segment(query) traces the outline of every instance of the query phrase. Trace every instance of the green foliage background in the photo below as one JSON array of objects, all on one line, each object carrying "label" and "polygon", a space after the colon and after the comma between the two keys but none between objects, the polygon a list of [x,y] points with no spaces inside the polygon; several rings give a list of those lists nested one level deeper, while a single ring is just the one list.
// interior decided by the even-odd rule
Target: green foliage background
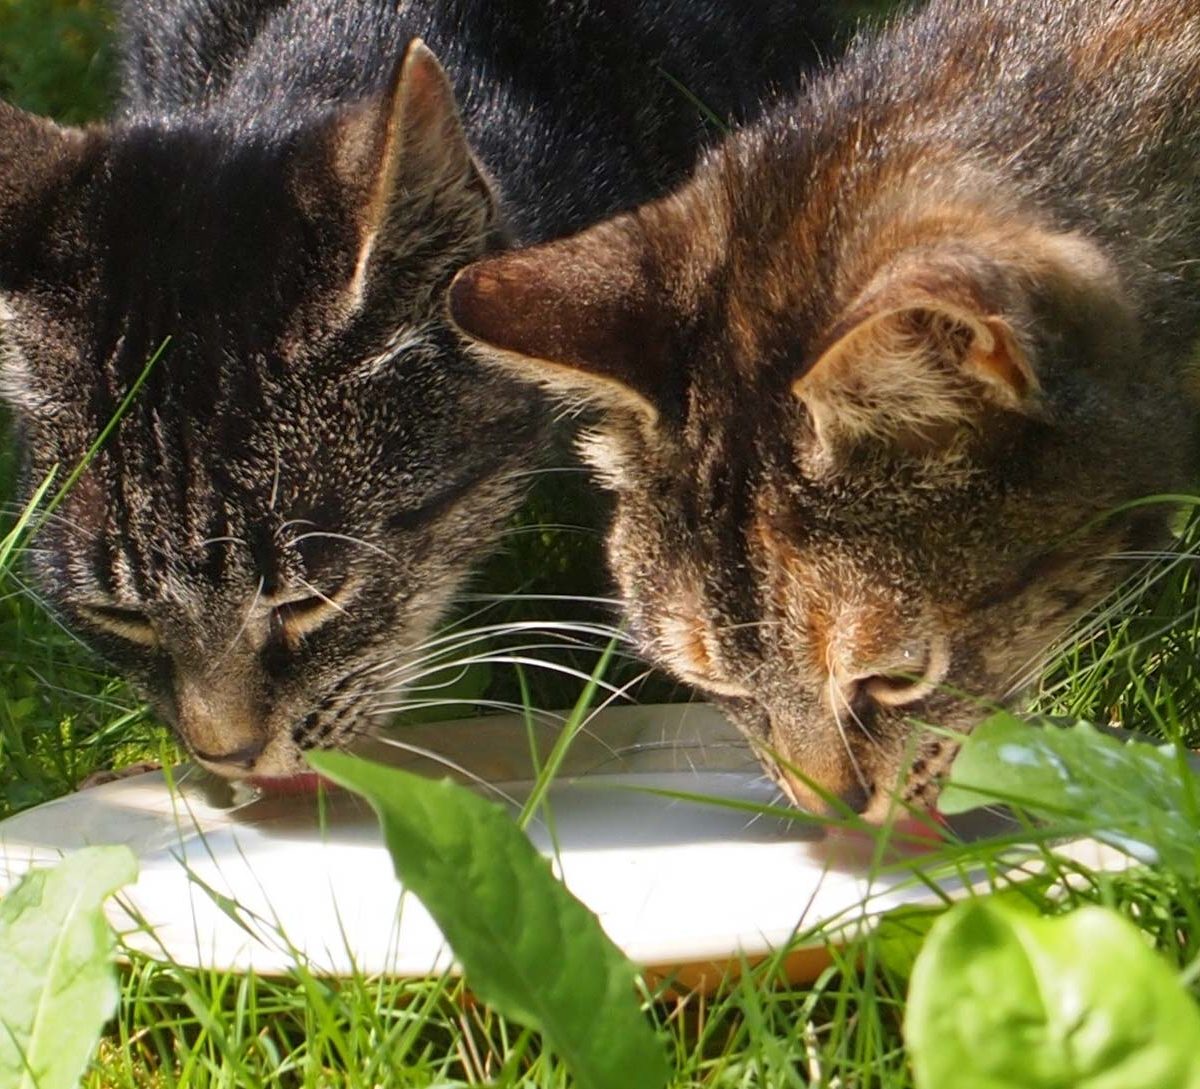
[{"label": "green foliage background", "polygon": [[90,120],[105,112],[113,89],[111,58],[108,46],[111,16],[107,6],[94,0],[0,0],[0,97],[26,109],[72,123]]}]

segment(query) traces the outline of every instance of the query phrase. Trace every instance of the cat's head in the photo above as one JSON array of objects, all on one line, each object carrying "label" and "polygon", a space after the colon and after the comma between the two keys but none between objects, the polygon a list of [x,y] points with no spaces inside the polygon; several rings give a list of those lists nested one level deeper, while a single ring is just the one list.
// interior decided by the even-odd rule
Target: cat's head
[{"label": "cat's head", "polygon": [[265,118],[243,123],[217,116],[142,117],[86,129],[68,130],[0,104],[0,344],[4,393],[12,408],[32,488],[57,467],[56,487],[97,448],[34,542],[33,565],[40,591],[67,622],[126,671],[204,764],[228,776],[286,777],[304,770],[303,750],[343,743],[366,729],[403,656],[427,636],[475,558],[492,543],[517,501],[544,427],[545,413],[522,386],[467,359],[443,319],[441,297],[452,272],[496,242],[497,202],[462,133],[449,84],[432,54],[415,42],[385,93],[284,127]]},{"label": "cat's head", "polygon": [[901,199],[904,179],[885,178],[856,192],[853,173],[822,172],[769,143],[716,157],[682,192],[565,241],[481,261],[461,274],[450,291],[452,317],[495,363],[599,410],[584,453],[619,500],[609,551],[645,654],[726,707],[794,799],[812,803],[825,793],[874,818],[885,814],[893,787],[908,801],[929,803],[956,747],[944,734],[915,728],[921,722],[964,732],[1035,679],[1051,645],[1121,578],[1120,556],[1161,538],[1166,520],[1162,507],[1117,510],[1124,502],[1177,485],[1184,453],[1183,408],[1151,345],[1139,344],[1122,285],[1092,243],[987,207],[988,187],[966,186],[943,200]]}]

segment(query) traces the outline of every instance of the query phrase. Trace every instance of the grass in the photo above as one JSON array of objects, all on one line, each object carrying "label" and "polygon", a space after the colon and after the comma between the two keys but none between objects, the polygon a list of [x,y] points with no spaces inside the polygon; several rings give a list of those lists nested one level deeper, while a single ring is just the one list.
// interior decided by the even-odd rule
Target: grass
[{"label": "grass", "polygon": [[[122,976],[122,1007],[84,1084],[90,1087],[341,1087],[474,1085],[566,1087],[567,1071],[522,1031],[470,1001],[456,980],[320,979],[298,963],[285,979],[197,971],[133,954]],[[908,970],[928,918],[919,914],[899,919],[835,954],[834,964],[814,985],[796,988],[781,982],[776,963],[762,965],[707,996],[658,990],[647,1007],[669,1043],[676,1087],[845,1086],[903,1089],[912,1085],[901,1038]],[[3,779],[9,808],[59,793],[93,767],[157,753],[163,739],[136,710],[128,691],[111,679],[19,587],[19,565],[3,569],[4,665]],[[1198,595],[1191,563],[1164,562],[1133,601],[1098,625],[1093,637],[1070,651],[1044,683],[1044,706],[1184,736],[1195,723],[1180,695],[1193,693]],[[1047,896],[1044,881],[1014,890],[1041,912],[1058,913],[1080,903],[1107,903],[1131,918],[1191,981],[1198,975],[1194,941],[1200,922],[1200,892],[1193,881],[1169,872],[1144,870],[1116,877],[1079,872],[1066,898]],[[987,844],[955,849],[963,862],[985,862],[1001,849]],[[1194,522],[1186,527],[1188,547],[1200,547],[1200,531]],[[521,690],[521,671],[509,669],[508,680]],[[515,565],[527,545],[503,562]],[[582,688],[572,677],[561,690]]]},{"label": "grass", "polygon": [[[456,980],[320,979],[299,963],[285,979],[196,971],[133,954],[121,978],[122,1006],[84,1083],[92,1089],[431,1086],[474,1085],[566,1087],[567,1072],[528,1035],[471,1001]],[[810,987],[781,983],[777,961],[760,965],[708,995],[657,990],[646,1006],[670,1045],[675,1085],[736,1089],[813,1086],[903,1089],[913,1084],[901,1040],[908,972],[929,916],[917,914],[897,919],[835,954],[832,966]],[[48,616],[22,578],[19,554],[0,563],[0,815],[61,795],[94,770],[146,757],[174,759],[174,742],[141,711],[133,694]],[[1200,521],[1193,517],[1183,528],[1182,559],[1160,563],[1112,610],[1099,615],[1087,638],[1070,647],[1042,683],[1040,704],[1046,711],[1124,725],[1184,740],[1196,738],[1200,636],[1200,588],[1192,556],[1200,550]],[[602,512],[576,476],[546,477],[501,554],[482,572],[465,613],[487,609],[471,623],[536,621],[553,609],[562,624],[597,625],[612,618],[604,604],[548,602],[565,587],[596,585]],[[107,16],[99,5],[81,0],[0,0],[0,94],[72,121],[96,115],[111,85],[104,47]],[[447,642],[447,677],[428,702],[460,695],[469,704],[568,706],[583,687],[604,648],[604,639],[571,642],[577,628],[548,640],[520,630],[508,645]],[[1129,917],[1197,989],[1200,890],[1190,878],[1162,870],[1138,870],[1115,877],[1079,872],[1066,895],[1048,896],[1044,881],[1011,890],[1041,912],[1059,913],[1081,903],[1106,903]],[[603,679],[653,700],[685,695],[660,677],[640,681],[642,666],[618,656]],[[504,659],[544,657],[568,673],[532,669]],[[960,847],[960,858],[987,862],[998,846]],[[11,494],[14,465],[0,458],[0,494]],[[580,531],[548,530],[549,522],[579,524]],[[555,642],[518,653],[511,648]]]}]

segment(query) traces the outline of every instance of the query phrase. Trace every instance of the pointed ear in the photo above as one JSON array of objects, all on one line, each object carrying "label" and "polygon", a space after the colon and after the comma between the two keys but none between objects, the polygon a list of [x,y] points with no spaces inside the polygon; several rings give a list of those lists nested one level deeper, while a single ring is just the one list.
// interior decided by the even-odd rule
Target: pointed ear
[{"label": "pointed ear", "polygon": [[344,112],[334,126],[334,172],[342,180],[342,189],[358,202],[359,251],[350,293],[360,300],[375,285],[393,292],[395,275],[410,283],[436,283],[483,250],[489,238],[498,228],[498,206],[490,183],[470,147],[460,121],[452,86],[435,56],[418,38],[409,45],[387,92]]},{"label": "pointed ear", "polygon": [[818,437],[825,445],[872,434],[918,450],[948,443],[960,428],[973,426],[988,408],[1034,415],[1039,408],[1039,380],[1015,323],[1023,323],[1027,309],[1008,288],[1000,272],[956,255],[927,254],[880,275],[827,334],[793,385],[793,393],[807,405]]},{"label": "pointed ear", "polygon": [[44,234],[54,226],[52,221],[56,194],[82,156],[86,138],[82,130],[61,127],[46,119],[29,114],[0,101],[0,288],[14,286],[14,282],[29,265],[34,251]]},{"label": "pointed ear", "polygon": [[461,271],[451,286],[448,303],[452,322],[491,358],[524,379],[544,385],[553,392],[594,401],[610,409],[632,411],[654,422],[677,394],[677,375],[673,369],[671,304],[642,224],[636,215],[624,215],[563,240],[483,260]]}]

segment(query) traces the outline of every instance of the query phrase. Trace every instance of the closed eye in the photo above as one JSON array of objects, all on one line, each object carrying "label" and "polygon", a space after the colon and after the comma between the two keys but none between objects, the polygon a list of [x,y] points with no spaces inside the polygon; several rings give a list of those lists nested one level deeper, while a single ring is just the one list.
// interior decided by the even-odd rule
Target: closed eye
[{"label": "closed eye", "polygon": [[294,646],[323,627],[338,615],[345,613],[347,604],[359,587],[357,581],[346,580],[325,593],[306,583],[302,588],[311,592],[304,596],[297,597],[274,605],[270,615],[271,631],[289,645]]},{"label": "closed eye", "polygon": [[704,691],[710,692],[721,697],[733,699],[753,699],[753,693],[746,687],[738,684],[692,674],[684,671],[681,676],[685,682]]},{"label": "closed eye", "polygon": [[661,647],[666,658],[672,668],[684,682],[722,697],[738,699],[752,698],[752,693],[743,685],[727,680],[720,676],[713,651],[704,625],[689,616],[668,616],[663,623]]},{"label": "closed eye", "polygon": [[95,627],[124,640],[145,647],[154,648],[159,645],[159,637],[146,614],[138,610],[124,607],[104,605],[90,605],[79,608],[82,615]]},{"label": "closed eye", "polygon": [[422,528],[442,516],[477,488],[490,474],[490,469],[473,474],[445,488],[421,502],[419,506],[395,512],[389,520],[390,529],[400,531],[412,531]]}]

